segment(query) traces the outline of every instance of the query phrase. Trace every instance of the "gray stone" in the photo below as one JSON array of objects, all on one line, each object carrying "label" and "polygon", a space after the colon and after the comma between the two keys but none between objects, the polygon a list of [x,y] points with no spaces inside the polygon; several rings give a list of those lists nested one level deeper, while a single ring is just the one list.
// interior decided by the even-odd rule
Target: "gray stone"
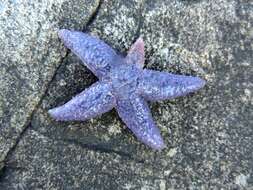
[{"label": "gray stone", "polygon": [[52,78],[56,69],[60,63],[62,58],[66,53],[57,36],[57,29],[66,27],[80,30],[87,23],[97,7],[99,2],[86,0],[70,1],[59,0],[55,1],[38,0],[34,1],[27,1],[23,0],[11,1],[0,1],[0,60],[1,58],[0,67],[0,121],[1,125],[0,130],[0,161],[3,161],[9,151],[15,144],[20,135],[29,122],[31,115],[45,92],[48,83]]},{"label": "gray stone", "polygon": [[[128,158],[112,152],[108,153],[100,151],[89,150],[82,144],[77,144],[74,142],[51,139],[51,137],[45,136],[32,129],[27,131],[18,145],[12,160],[7,167],[0,186],[1,189],[111,189],[126,188],[130,187],[140,189],[146,183],[154,188],[163,180],[156,177],[149,176],[149,171],[154,166],[141,163],[133,162]],[[150,181],[146,182],[146,178],[150,178],[154,183]],[[142,175],[143,179],[138,178]]]},{"label": "gray stone", "polygon": [[0,162],[0,176],[1,174],[3,169],[5,165],[4,166],[4,162]]},{"label": "gray stone", "polygon": [[160,0],[156,1],[148,0],[146,1],[103,1],[97,15],[92,23],[86,29],[91,33],[98,36],[124,54],[135,39],[140,35],[144,38],[146,51],[146,67],[158,70],[199,76],[207,79],[207,86],[202,90],[189,96],[172,100],[155,103],[151,105],[154,118],[161,131],[167,145],[166,149],[160,152],[155,152],[138,142],[120,120],[115,111],[104,114],[100,117],[84,122],[57,122],[48,117],[47,109],[63,104],[68,101],[71,97],[89,86],[97,80],[88,69],[84,67],[76,56],[71,53],[64,59],[40,104],[34,113],[29,125],[17,146],[7,158],[4,173],[0,179],[0,189],[133,189],[253,189],[253,172],[252,167],[253,153],[253,128],[252,67],[253,53],[252,49],[253,31],[252,27],[253,5],[250,1],[230,0],[216,0],[188,1],[178,0],[166,1]]}]

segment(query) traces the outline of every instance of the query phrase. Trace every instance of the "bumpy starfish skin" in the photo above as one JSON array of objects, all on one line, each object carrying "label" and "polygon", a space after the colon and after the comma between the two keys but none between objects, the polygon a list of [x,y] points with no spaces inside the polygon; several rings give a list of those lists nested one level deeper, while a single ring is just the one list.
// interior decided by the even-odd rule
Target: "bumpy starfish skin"
[{"label": "bumpy starfish skin", "polygon": [[178,97],[196,91],[205,85],[205,81],[197,77],[178,75],[145,69],[143,69],[144,61],[144,41],[140,38],[133,44],[125,58],[118,54],[108,45],[102,41],[85,33],[63,29],[59,31],[59,36],[63,41],[66,47],[72,50],[83,62],[100,80],[65,104],[59,107],[49,110],[50,115],[57,120],[65,121],[74,120],[86,120],[95,117],[115,108],[122,119],[127,126],[136,136],[141,141],[152,148],[159,150],[166,147],[160,133],[152,118],[151,113],[146,101],[156,101]]}]

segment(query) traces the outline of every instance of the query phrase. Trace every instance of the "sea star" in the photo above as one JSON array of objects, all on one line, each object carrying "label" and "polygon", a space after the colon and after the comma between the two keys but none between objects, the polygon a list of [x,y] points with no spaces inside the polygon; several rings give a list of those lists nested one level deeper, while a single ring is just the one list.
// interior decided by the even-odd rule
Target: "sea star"
[{"label": "sea star", "polygon": [[90,87],[79,94],[63,105],[49,110],[49,114],[57,120],[63,121],[78,120],[83,121],[97,116],[109,111],[115,107],[119,115],[129,129],[135,134],[138,139],[147,145],[157,150],[165,148],[165,144],[162,138],[159,130],[153,121],[150,110],[146,101],[158,101],[182,96],[199,89],[205,85],[205,81],[197,77],[178,75],[146,69],[143,69],[144,63],[144,41],[139,37],[131,47],[126,57],[118,54],[108,45],[97,38],[81,32],[63,29],[59,31],[59,36],[63,41],[66,47],[72,50],[94,74],[98,77],[99,81],[95,83]]}]

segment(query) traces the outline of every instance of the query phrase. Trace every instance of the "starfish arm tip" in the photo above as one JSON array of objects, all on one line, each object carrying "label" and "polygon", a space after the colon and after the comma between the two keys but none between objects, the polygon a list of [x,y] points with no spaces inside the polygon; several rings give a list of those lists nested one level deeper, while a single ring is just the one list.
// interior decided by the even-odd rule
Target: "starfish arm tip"
[{"label": "starfish arm tip", "polygon": [[158,143],[157,141],[157,144],[151,146],[150,144],[151,148],[155,150],[160,151],[166,148],[166,144],[165,146],[164,142],[160,142]]},{"label": "starfish arm tip", "polygon": [[206,80],[202,79],[198,77],[193,77],[191,80],[193,81],[189,83],[192,83],[189,85],[193,85],[193,91],[196,91],[202,88],[206,85]]},{"label": "starfish arm tip", "polygon": [[58,106],[60,107],[56,107],[48,110],[48,115],[49,113],[50,117],[57,121],[69,121],[68,117],[65,117],[64,108],[63,106]]},{"label": "starfish arm tip", "polygon": [[200,88],[204,87],[206,85],[207,81],[203,79],[200,78]]},{"label": "starfish arm tip", "polygon": [[139,37],[132,46],[130,50],[142,52],[140,53],[144,54],[144,41],[142,37]]},{"label": "starfish arm tip", "polygon": [[98,38],[90,35],[86,33],[79,31],[70,30],[66,29],[61,29],[59,30],[58,31],[58,36],[61,40],[65,46],[65,47],[69,49],[75,54],[83,61],[84,65],[88,67],[89,71],[90,70],[99,78],[108,74],[108,73],[113,66],[115,61],[118,56],[116,52],[107,44]]},{"label": "starfish arm tip", "polygon": [[141,84],[141,92],[144,97],[148,100],[152,101],[156,101],[175,98],[181,96],[183,96],[196,91],[202,88],[206,85],[206,81],[198,77],[179,75],[149,70],[144,70]]},{"label": "starfish arm tip", "polygon": [[48,110],[48,115],[49,113],[50,117],[58,121],[61,119],[58,118],[57,109],[58,108],[53,108]]},{"label": "starfish arm tip", "polygon": [[152,149],[160,151],[161,150],[165,148],[166,148],[166,144],[165,144],[163,139],[161,135],[159,129],[156,134],[156,131],[153,131],[153,133],[151,137],[152,138],[146,138],[148,139],[144,140],[144,143],[152,148]]},{"label": "starfish arm tip", "polygon": [[137,38],[136,43],[144,44],[144,41],[142,37],[141,36]]},{"label": "starfish arm tip", "polygon": [[54,107],[53,109],[49,109],[48,112],[51,117],[54,117]]},{"label": "starfish arm tip", "polygon": [[119,100],[117,103],[116,109],[120,117],[129,129],[132,131],[139,141],[150,147],[154,150],[161,150],[166,147],[162,137],[160,131],[157,127],[154,122],[146,101],[141,97],[136,96],[132,96],[130,99],[126,100]]},{"label": "starfish arm tip", "polygon": [[142,69],[144,67],[145,57],[144,46],[144,42],[142,38],[140,36],[130,48],[128,52],[127,58],[127,62],[129,63],[136,64],[138,67]]},{"label": "starfish arm tip", "polygon": [[110,110],[114,107],[115,103],[115,99],[113,95],[111,93],[111,86],[105,83],[102,83],[99,82],[95,83],[90,87],[74,97],[69,101],[63,105],[52,109],[48,110],[49,115],[53,118],[58,121],[84,121],[88,119],[90,119],[97,116]]},{"label": "starfish arm tip", "polygon": [[62,39],[68,30],[66,29],[60,29],[59,28],[58,33],[59,38],[61,38]]}]

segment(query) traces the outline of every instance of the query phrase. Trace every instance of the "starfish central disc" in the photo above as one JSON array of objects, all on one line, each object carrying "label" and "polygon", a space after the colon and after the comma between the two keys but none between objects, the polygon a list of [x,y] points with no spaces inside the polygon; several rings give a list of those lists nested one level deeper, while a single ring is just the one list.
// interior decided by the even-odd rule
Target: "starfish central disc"
[{"label": "starfish central disc", "polygon": [[132,94],[136,93],[139,82],[139,79],[141,75],[142,70],[141,70],[137,67],[134,65],[128,65],[124,64],[126,65],[121,65],[119,68],[115,69],[111,72],[110,79],[111,83],[116,96],[119,98],[127,98],[131,97]]}]

